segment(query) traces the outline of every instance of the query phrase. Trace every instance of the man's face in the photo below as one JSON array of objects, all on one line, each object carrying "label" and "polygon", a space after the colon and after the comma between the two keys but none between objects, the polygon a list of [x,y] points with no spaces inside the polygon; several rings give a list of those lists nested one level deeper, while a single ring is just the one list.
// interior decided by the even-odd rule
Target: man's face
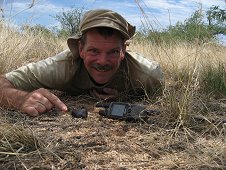
[{"label": "man's face", "polygon": [[111,36],[105,37],[99,34],[97,31],[93,30],[88,30],[86,38],[86,42],[83,46],[80,42],[79,45],[79,51],[80,55],[84,62],[85,67],[87,70],[89,74],[94,80],[96,83],[100,84],[104,84],[110,81],[116,72],[120,65],[121,60],[125,59],[124,58],[125,51],[125,47],[119,34],[116,33]]}]

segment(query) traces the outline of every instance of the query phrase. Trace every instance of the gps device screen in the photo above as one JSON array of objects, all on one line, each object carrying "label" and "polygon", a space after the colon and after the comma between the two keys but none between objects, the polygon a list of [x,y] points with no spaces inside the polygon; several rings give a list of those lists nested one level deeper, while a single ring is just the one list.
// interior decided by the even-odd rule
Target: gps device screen
[{"label": "gps device screen", "polygon": [[111,110],[111,115],[116,116],[122,117],[125,111],[126,107],[126,105],[118,104],[113,104]]}]

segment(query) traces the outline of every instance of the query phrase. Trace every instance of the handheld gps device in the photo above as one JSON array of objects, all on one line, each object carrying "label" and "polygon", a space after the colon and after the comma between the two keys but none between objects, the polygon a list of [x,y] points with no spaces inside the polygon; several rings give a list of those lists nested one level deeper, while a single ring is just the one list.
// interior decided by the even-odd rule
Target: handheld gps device
[{"label": "handheld gps device", "polygon": [[124,120],[143,120],[148,118],[148,114],[149,112],[144,105],[140,105],[127,103],[121,102],[113,102],[109,103],[99,103],[95,106],[98,107],[103,107],[104,109],[105,110],[100,110],[99,113],[101,115],[108,118]]}]

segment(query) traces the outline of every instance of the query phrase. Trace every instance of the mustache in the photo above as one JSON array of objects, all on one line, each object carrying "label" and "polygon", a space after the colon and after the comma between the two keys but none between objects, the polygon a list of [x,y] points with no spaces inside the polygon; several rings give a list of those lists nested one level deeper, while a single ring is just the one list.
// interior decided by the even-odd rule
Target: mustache
[{"label": "mustache", "polygon": [[112,66],[108,64],[107,65],[93,64],[92,67],[99,71],[108,71],[112,69]]}]

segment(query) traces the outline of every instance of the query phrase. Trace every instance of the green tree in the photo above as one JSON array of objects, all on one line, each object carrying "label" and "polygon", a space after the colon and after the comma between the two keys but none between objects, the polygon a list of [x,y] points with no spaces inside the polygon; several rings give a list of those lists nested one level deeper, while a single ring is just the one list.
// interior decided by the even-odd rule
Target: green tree
[{"label": "green tree", "polygon": [[184,22],[177,22],[175,26],[169,26],[168,28],[161,32],[155,32],[154,35],[152,31],[149,35],[149,38],[153,41],[157,43],[162,42],[176,42],[180,41],[191,42],[198,41],[199,43],[206,42],[215,37],[213,36],[212,32],[209,29],[208,24],[207,26],[204,22],[204,15],[201,9],[194,11],[191,16],[187,18]]},{"label": "green tree", "polygon": [[219,8],[219,6],[213,6],[206,12],[207,16],[208,24],[211,25],[218,24],[222,25],[220,24],[224,24],[224,21],[226,21],[226,12],[225,8],[224,10]]},{"label": "green tree", "polygon": [[220,9],[219,6],[212,6],[206,13],[209,27],[214,35],[217,34],[225,34],[226,36],[226,10]]},{"label": "green tree", "polygon": [[186,19],[184,23],[184,30],[186,35],[186,39],[189,41],[199,40],[200,41],[205,42],[213,38],[213,35],[208,31],[210,31],[207,26],[204,22],[204,15],[202,10],[197,10],[189,17],[191,18]]},{"label": "green tree", "polygon": [[60,13],[56,14],[54,18],[58,21],[59,21],[61,25],[61,29],[58,33],[61,35],[65,36],[69,36],[73,35],[78,32],[79,26],[81,19],[82,16],[84,12],[84,9],[77,9],[73,8],[67,11],[64,11]]}]

